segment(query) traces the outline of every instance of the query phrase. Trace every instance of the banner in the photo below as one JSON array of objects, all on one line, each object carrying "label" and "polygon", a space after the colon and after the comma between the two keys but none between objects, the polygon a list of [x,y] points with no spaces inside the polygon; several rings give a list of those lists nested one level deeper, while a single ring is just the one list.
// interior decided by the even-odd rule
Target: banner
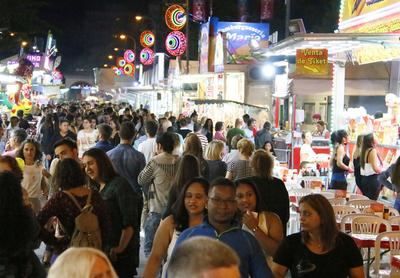
[{"label": "banner", "polygon": [[315,76],[326,76],[329,74],[328,53],[328,49],[297,49],[296,54],[296,74],[300,75]]},{"label": "banner", "polygon": [[348,20],[352,18],[365,15],[381,9],[386,8],[394,4],[399,3],[399,0],[342,0],[342,9],[341,20],[344,21]]},{"label": "banner", "polygon": [[242,22],[246,22],[248,18],[249,14],[248,7],[248,0],[238,0],[238,9],[239,21]]},{"label": "banner", "polygon": [[249,64],[254,62],[258,60],[260,54],[256,53],[250,49],[250,41],[254,40],[258,42],[260,46],[260,48],[264,48],[268,47],[269,33],[269,23],[255,23],[233,22],[218,22],[218,32],[222,32],[225,36],[227,43],[227,64]]},{"label": "banner", "polygon": [[205,22],[207,17],[207,7],[206,0],[193,0],[192,7],[192,17],[194,21],[201,22]]},{"label": "banner", "polygon": [[342,6],[340,18],[339,29],[341,32],[350,33],[396,33],[400,32],[400,0],[342,0]]},{"label": "banner", "polygon": [[260,20],[269,20],[273,19],[274,5],[274,0],[260,0]]},{"label": "banner", "polygon": [[208,22],[201,25],[200,37],[199,46],[199,73],[206,73],[208,72],[209,54],[209,35],[210,23]]}]

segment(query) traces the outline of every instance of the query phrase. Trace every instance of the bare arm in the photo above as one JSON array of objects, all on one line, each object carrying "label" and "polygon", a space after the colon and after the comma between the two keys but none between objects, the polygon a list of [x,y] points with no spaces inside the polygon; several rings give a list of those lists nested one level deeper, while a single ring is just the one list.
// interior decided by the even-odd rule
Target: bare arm
[{"label": "bare arm", "polygon": [[341,145],[337,148],[336,159],[336,163],[337,167],[338,167],[344,170],[349,171],[351,168],[343,163],[343,159],[345,155],[346,154],[343,146]]},{"label": "bare arm", "polygon": [[156,277],[160,270],[161,264],[163,259],[167,256],[168,248],[172,238],[171,231],[173,231],[174,222],[172,216],[170,216],[163,220],[160,224],[156,232],[151,253],[148,260],[144,270],[143,277],[146,278],[151,278]]},{"label": "bare arm", "polygon": [[289,269],[285,266],[278,264],[274,262],[272,267],[272,271],[275,278],[284,278],[288,270]]},{"label": "bare arm", "polygon": [[111,248],[110,253],[110,257],[114,260],[116,259],[116,255],[121,253],[124,252],[124,251],[129,243],[134,233],[134,230],[132,226],[129,226],[122,230],[119,245],[113,248]]},{"label": "bare arm", "polygon": [[363,266],[358,266],[360,267],[351,268],[349,271],[349,276],[352,278],[361,278],[365,277],[364,272]]},{"label": "bare arm", "polygon": [[368,160],[372,167],[375,172],[379,174],[380,173],[382,172],[382,168],[381,163],[378,158],[378,155],[376,149],[372,149],[369,155],[369,160]]},{"label": "bare arm", "polygon": [[233,180],[233,173],[229,171],[227,171],[226,174],[226,178],[230,180]]},{"label": "bare arm", "polygon": [[267,212],[262,212],[265,214],[268,230],[268,234],[264,233],[261,229],[257,229],[254,233],[256,238],[261,246],[270,256],[274,256],[275,253],[280,243],[283,238],[283,230],[281,221],[276,214]]}]

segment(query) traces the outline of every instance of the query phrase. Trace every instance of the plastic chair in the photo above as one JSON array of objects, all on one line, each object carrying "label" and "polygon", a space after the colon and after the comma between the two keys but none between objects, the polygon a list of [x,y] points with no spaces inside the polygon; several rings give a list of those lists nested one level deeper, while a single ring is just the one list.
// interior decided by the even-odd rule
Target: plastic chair
[{"label": "plastic chair", "polygon": [[400,215],[398,210],[393,207],[384,207],[387,208],[389,211],[389,217],[395,217]]},{"label": "plastic chair", "polygon": [[349,194],[348,196],[350,201],[351,200],[370,200],[367,196],[359,194],[351,193],[353,194]]},{"label": "plastic chair", "polygon": [[336,217],[336,219],[341,220],[343,216],[350,214],[360,213],[360,210],[356,208],[350,206],[342,205],[334,205],[332,206]]},{"label": "plastic chair", "polygon": [[347,233],[351,232],[351,226],[349,230],[346,230],[346,224],[351,224],[352,220],[355,218],[363,216],[366,216],[379,217],[373,214],[359,213],[354,213],[352,214],[343,215],[341,219],[340,226],[340,231]]},{"label": "plastic chair", "polygon": [[323,191],[315,194],[319,194],[323,196],[329,200],[329,199],[333,199],[335,196],[336,195],[332,192]]},{"label": "plastic chair", "polygon": [[[381,254],[381,241],[384,240],[389,242],[388,246],[390,258],[389,262],[390,264],[391,258],[394,255],[399,255],[400,253],[400,231],[394,231],[396,232],[390,231],[392,232],[384,232],[379,234],[376,239],[375,244],[375,254]],[[389,272],[388,270],[379,269],[381,268],[381,256],[376,255],[375,258],[374,269],[373,274],[377,275],[379,277],[391,277],[391,274],[395,274],[393,272],[399,273],[399,269],[392,269],[392,267],[389,268]]]},{"label": "plastic chair", "polygon": [[342,206],[346,205],[347,202],[345,198],[332,198],[328,199],[328,200],[332,206]]},{"label": "plastic chair", "polygon": [[390,222],[386,220],[379,217],[375,217],[371,215],[367,215],[369,216],[359,216],[352,219],[351,228],[351,232],[355,234],[375,234],[375,235],[379,234],[380,229],[381,225],[385,225],[386,229],[386,231],[391,231],[391,227]]},{"label": "plastic chair", "polygon": [[295,196],[298,204],[298,202],[301,197],[313,194],[313,193],[312,189],[308,188],[303,188],[299,189],[293,189],[289,190],[289,196]]},{"label": "plastic chair", "polygon": [[347,205],[352,206],[361,210],[361,211],[366,208],[369,208],[372,203],[377,203],[377,201],[368,199],[352,199],[354,200],[349,200],[347,203]]}]

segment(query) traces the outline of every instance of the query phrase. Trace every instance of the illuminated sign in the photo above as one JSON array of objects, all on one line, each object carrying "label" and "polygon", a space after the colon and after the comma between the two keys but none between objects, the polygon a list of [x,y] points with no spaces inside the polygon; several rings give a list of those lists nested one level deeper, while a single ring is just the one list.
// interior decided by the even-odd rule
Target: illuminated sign
[{"label": "illuminated sign", "polygon": [[227,41],[228,63],[233,64],[248,64],[257,61],[257,58],[254,53],[252,53],[250,46],[250,41],[254,40],[258,42],[260,48],[264,48],[268,46],[269,34],[269,24],[265,23],[256,23],[234,22],[218,22],[218,32],[224,33]]},{"label": "illuminated sign", "polygon": [[341,7],[339,28],[341,32],[352,33],[356,32],[377,33],[387,33],[400,32],[400,23],[399,19],[400,15],[400,2],[397,0],[342,0]]},{"label": "illuminated sign", "polygon": [[39,68],[41,67],[42,55],[33,54],[29,54],[26,56],[26,60],[27,58],[34,66],[34,68]]},{"label": "illuminated sign", "polygon": [[297,49],[296,54],[296,74],[301,75],[321,76],[325,76],[329,74],[328,53],[328,49],[313,49],[307,48],[309,49]]}]

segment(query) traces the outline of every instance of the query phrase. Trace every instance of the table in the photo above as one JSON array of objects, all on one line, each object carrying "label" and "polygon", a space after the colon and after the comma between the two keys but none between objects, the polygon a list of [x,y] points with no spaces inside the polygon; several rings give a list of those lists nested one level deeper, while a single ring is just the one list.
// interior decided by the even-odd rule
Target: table
[{"label": "table", "polygon": [[[378,235],[372,234],[350,234],[351,238],[352,237],[356,244],[358,248],[367,248],[367,277],[370,277],[370,272],[371,258],[371,254],[370,249],[375,247],[375,242]],[[380,247],[383,249],[388,249],[390,248],[388,239],[382,238]]]}]

